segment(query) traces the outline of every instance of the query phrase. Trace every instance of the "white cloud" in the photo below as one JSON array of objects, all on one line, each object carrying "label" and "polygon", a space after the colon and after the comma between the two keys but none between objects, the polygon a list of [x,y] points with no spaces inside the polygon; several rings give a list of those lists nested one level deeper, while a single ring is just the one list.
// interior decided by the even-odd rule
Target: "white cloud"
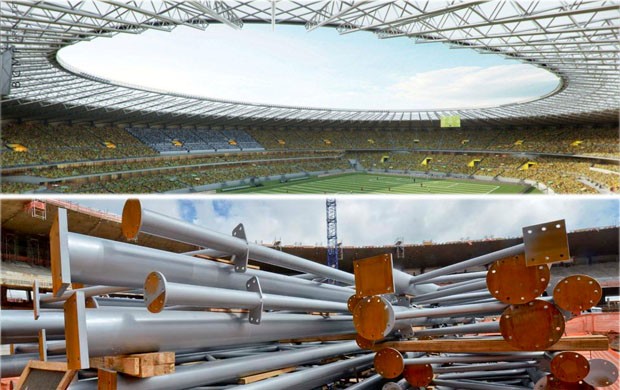
[{"label": "white cloud", "polygon": [[[356,246],[392,244],[397,237],[403,237],[406,243],[420,243],[425,240],[440,242],[459,240],[463,238],[476,239],[492,236],[497,238],[521,236],[522,227],[560,219],[566,220],[568,230],[617,225],[619,218],[620,198],[551,197],[511,198],[452,198],[386,197],[370,198],[359,196],[338,198],[338,235],[343,244]],[[222,198],[231,204],[226,217],[214,212],[212,199],[191,197],[196,209],[196,223],[209,229],[229,234],[238,223],[243,223],[250,241],[270,243],[277,239],[288,245],[300,242],[307,245],[326,244],[325,200],[320,198]],[[145,197],[142,201],[144,207],[177,218],[181,217],[178,198],[157,199]],[[121,214],[124,199],[117,200],[78,200],[80,204]]]},{"label": "white cloud", "polygon": [[534,98],[541,95],[541,90],[550,90],[558,81],[554,75],[542,69],[525,64],[514,64],[487,67],[467,66],[455,67],[422,72],[394,84],[390,88],[396,95],[409,103],[412,107],[437,108],[449,108],[494,106]]}]

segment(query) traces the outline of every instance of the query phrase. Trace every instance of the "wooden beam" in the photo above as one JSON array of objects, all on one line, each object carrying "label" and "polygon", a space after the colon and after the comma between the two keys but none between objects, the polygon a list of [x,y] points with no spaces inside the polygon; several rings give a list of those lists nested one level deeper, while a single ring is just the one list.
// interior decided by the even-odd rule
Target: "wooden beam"
[{"label": "wooden beam", "polygon": [[[401,352],[441,352],[464,353],[499,352],[522,352],[522,350],[517,349],[501,338],[477,339],[462,339],[432,340],[413,340],[405,341],[387,342],[376,344],[372,349],[376,351],[386,348],[394,348]],[[609,341],[607,337],[593,335],[588,336],[564,337],[546,350],[551,351],[585,351],[608,350],[609,346]]]},{"label": "wooden beam", "polygon": [[149,353],[126,355],[109,356],[101,357],[91,358],[89,363],[91,367],[107,370],[111,370],[129,375],[143,378],[148,377],[163,375],[175,372],[175,352],[157,352],[155,353]]},{"label": "wooden beam", "polygon": [[243,377],[239,379],[239,384],[248,384],[272,377],[277,376],[281,374],[290,372],[295,370],[296,367],[290,367],[267,372]]}]

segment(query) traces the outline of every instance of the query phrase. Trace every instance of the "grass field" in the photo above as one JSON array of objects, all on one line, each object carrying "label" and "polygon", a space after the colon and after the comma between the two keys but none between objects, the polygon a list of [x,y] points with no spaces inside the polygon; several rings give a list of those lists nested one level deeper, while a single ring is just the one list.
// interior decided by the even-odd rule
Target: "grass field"
[{"label": "grass field", "polygon": [[[431,179],[413,178],[406,176],[360,173],[346,174],[311,178],[284,183],[278,181],[266,182],[262,186],[218,191],[228,193],[277,194],[420,194],[514,194],[523,193],[527,187],[514,184],[476,182],[472,181],[452,179]],[[536,189],[530,193],[540,193]]]}]

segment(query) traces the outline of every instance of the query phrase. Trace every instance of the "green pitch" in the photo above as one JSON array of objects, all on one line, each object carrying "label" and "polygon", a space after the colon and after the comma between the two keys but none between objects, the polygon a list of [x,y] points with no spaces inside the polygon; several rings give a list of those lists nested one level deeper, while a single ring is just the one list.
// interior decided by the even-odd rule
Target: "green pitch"
[{"label": "green pitch", "polygon": [[[413,178],[406,176],[360,173],[345,174],[320,177],[316,177],[283,183],[276,181],[263,183],[263,186],[224,190],[218,192],[233,193],[274,194],[516,194],[526,192],[527,186],[512,184],[500,184],[452,179],[429,179]],[[536,189],[530,193],[540,193]]]}]

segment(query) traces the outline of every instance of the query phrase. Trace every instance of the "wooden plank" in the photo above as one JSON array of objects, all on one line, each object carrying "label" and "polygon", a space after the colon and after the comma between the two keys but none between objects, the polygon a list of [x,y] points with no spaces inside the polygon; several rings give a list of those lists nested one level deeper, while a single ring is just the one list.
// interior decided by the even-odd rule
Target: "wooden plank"
[{"label": "wooden plank", "polygon": [[117,390],[117,373],[114,371],[100,368],[98,371],[98,390]]},{"label": "wooden plank", "polygon": [[248,376],[240,378],[238,384],[248,384],[273,377],[281,374],[290,372],[295,370],[296,367],[290,367],[258,374]]},{"label": "wooden plank", "polygon": [[[74,379],[78,371],[69,369],[67,363],[61,362],[51,362],[31,360],[23,371],[17,384],[16,389],[24,389],[36,387],[43,387],[58,390],[66,390],[70,384]],[[37,379],[31,378],[31,376],[36,376]],[[44,384],[40,381],[44,379]],[[36,380],[37,384],[33,383]],[[47,371],[49,375],[45,373]]]},{"label": "wooden plank", "polygon": [[[442,352],[465,353],[496,352],[517,352],[522,351],[514,347],[501,338],[477,339],[464,339],[435,340],[416,340],[389,342],[375,344],[372,349],[376,351],[386,348],[394,348],[401,352]],[[575,337],[564,337],[546,350],[551,351],[562,351],[566,350],[575,351],[588,351],[607,350],[609,346],[609,341],[607,337],[603,336],[577,336]]]},{"label": "wooden plank", "polygon": [[70,369],[83,369],[88,368],[89,361],[88,352],[88,343],[86,329],[85,309],[84,296],[82,291],[76,291],[64,302],[65,332],[67,361]]},{"label": "wooden plank", "polygon": [[93,358],[90,359],[90,366],[96,368],[110,370],[137,377],[149,377],[168,374],[175,371],[175,352],[159,352],[157,353],[149,353],[126,355],[109,356]]}]

